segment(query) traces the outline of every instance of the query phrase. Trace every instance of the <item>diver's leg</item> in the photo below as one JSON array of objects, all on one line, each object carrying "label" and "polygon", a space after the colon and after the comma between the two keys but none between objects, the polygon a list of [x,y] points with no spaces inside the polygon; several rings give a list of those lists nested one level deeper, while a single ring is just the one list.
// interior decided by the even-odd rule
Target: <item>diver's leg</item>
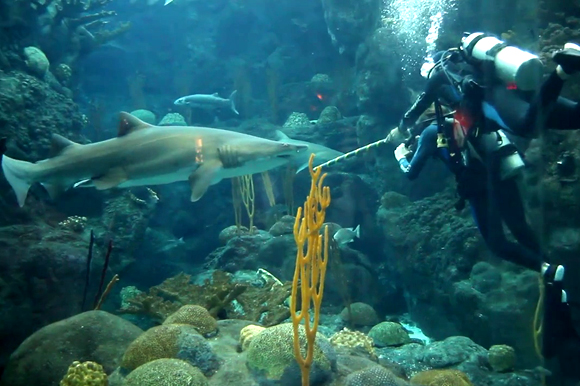
[{"label": "diver's leg", "polygon": [[494,197],[481,194],[469,199],[474,219],[489,249],[497,256],[502,259],[538,272],[540,272],[542,265],[541,258],[538,254],[519,244],[509,241],[504,233],[501,209],[496,205]]},{"label": "diver's leg", "polygon": [[525,210],[516,178],[511,178],[498,182],[500,189],[496,189],[496,198],[498,207],[503,216],[503,220],[517,241],[531,251],[537,255],[537,265],[540,266],[543,261],[542,257],[542,251],[537,236],[529,224],[525,214]]}]

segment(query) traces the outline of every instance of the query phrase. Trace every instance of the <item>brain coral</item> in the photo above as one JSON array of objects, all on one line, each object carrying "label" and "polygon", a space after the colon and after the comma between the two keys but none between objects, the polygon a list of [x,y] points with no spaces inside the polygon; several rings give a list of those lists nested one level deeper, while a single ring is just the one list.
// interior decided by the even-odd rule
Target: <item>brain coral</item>
[{"label": "brain coral", "polygon": [[209,313],[205,308],[198,305],[185,305],[174,313],[167,317],[163,324],[165,325],[170,324],[185,324],[192,325],[201,334],[205,336],[210,336],[217,332],[217,322]]},{"label": "brain coral", "polygon": [[453,369],[436,369],[432,370],[422,371],[411,378],[411,384],[427,386],[473,386],[466,374],[461,371]]},{"label": "brain coral", "polygon": [[208,382],[200,370],[184,361],[176,359],[168,359],[164,358],[155,360],[147,363],[139,367],[130,373],[125,379],[123,386],[207,386]]},{"label": "brain coral", "polygon": [[[255,336],[250,343],[247,352],[247,365],[254,375],[265,378],[272,384],[300,384],[300,371],[294,355],[293,338],[293,326],[289,322],[267,328]],[[328,379],[336,367],[336,355],[332,346],[328,339],[321,334],[317,334],[314,352],[314,359],[311,370],[311,381],[315,384]],[[306,341],[306,336],[303,326],[299,326],[300,338],[303,356],[305,355]]]},{"label": "brain coral", "polygon": [[405,381],[395,376],[392,372],[380,365],[372,366],[353,372],[346,377],[344,383],[345,386],[403,386],[409,384]]},{"label": "brain coral", "polygon": [[182,324],[176,325],[169,324],[155,327],[148,330],[131,343],[124,354],[121,367],[128,370],[133,370],[144,364],[157,359],[166,358],[174,358],[181,359],[202,370],[205,375],[212,375],[220,366],[220,360],[213,352],[209,344],[197,331],[194,327]]}]

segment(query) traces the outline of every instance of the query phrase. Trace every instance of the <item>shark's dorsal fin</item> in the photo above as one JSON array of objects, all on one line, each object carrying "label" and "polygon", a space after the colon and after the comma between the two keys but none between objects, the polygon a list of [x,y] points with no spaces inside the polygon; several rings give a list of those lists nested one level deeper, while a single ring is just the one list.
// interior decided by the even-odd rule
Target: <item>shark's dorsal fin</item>
[{"label": "shark's dorsal fin", "polygon": [[153,126],[126,112],[120,112],[120,118],[118,130],[118,137],[124,136],[138,130],[148,128]]},{"label": "shark's dorsal fin", "polygon": [[50,156],[53,157],[58,155],[62,153],[66,149],[72,146],[80,146],[80,145],[60,135],[56,134],[52,134],[51,139],[51,145]]},{"label": "shark's dorsal fin", "polygon": [[283,140],[290,139],[286,134],[279,130],[275,130],[277,131],[275,132],[277,140]]}]

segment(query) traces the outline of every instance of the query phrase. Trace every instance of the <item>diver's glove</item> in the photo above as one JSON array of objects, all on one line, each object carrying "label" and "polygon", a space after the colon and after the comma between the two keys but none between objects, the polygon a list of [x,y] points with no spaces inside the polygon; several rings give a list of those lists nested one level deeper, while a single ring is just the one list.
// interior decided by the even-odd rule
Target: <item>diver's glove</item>
[{"label": "diver's glove", "polygon": [[411,152],[407,147],[405,143],[402,143],[395,149],[394,154],[396,159],[400,164],[402,160],[408,161],[407,160],[407,156],[412,153]]}]

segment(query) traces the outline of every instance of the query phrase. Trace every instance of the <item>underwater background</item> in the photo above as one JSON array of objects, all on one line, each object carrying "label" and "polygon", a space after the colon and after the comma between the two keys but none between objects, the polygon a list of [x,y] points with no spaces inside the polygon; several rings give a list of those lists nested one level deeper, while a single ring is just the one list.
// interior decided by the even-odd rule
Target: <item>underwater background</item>
[{"label": "underwater background", "polygon": [[[225,0],[159,0],[0,0],[0,137],[7,137],[6,155],[35,163],[54,153],[53,133],[83,145],[117,137],[120,111],[129,112],[151,125],[211,127],[273,140],[309,144],[318,164],[386,137],[425,85],[419,71],[427,55],[457,44],[464,31],[487,31],[546,60],[546,73],[554,69],[548,55],[569,41],[580,42],[580,2],[568,0],[323,0],[319,1]],[[193,203],[188,182],[122,189],[69,189],[53,200],[39,183],[32,186],[22,208],[5,177],[0,178],[0,385],[301,385],[301,371],[293,353],[291,313],[297,252],[303,251],[295,229],[297,212],[308,197],[324,201],[324,192],[310,189],[317,177],[308,168],[309,152],[300,161],[259,173],[221,180]],[[330,200],[323,219],[329,232],[328,265],[310,376],[310,385],[503,385],[578,384],[580,373],[563,375],[558,366],[538,356],[535,326],[539,293],[538,274],[495,257],[484,243],[467,209],[457,211],[454,178],[441,163],[431,162],[416,181],[408,181],[393,158],[394,144],[384,144],[322,169]],[[530,143],[525,158],[535,167],[526,169],[524,195],[528,216],[552,262],[566,265],[568,297],[580,299],[580,172],[574,166],[580,156],[580,135],[575,131],[548,131]],[[189,94],[213,96],[214,110],[173,103]],[[563,95],[580,100],[580,79],[568,81]],[[353,233],[344,240],[331,236],[343,228]],[[302,331],[302,344],[310,338]]]}]

